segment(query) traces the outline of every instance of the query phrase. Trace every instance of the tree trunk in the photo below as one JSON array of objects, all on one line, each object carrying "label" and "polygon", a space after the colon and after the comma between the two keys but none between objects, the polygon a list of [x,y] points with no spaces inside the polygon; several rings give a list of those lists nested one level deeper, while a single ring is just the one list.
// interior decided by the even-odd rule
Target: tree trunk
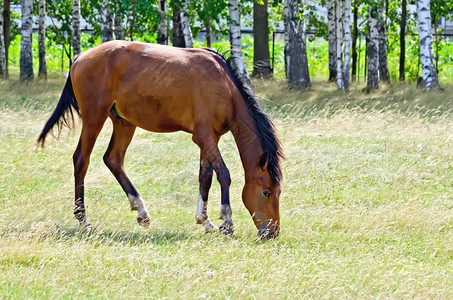
[{"label": "tree trunk", "polygon": [[438,26],[436,20],[436,13],[433,13],[433,17],[434,29],[435,38],[436,54],[434,58],[435,60],[435,66],[436,74],[439,74],[439,70],[438,66],[439,60],[439,43]]},{"label": "tree trunk", "polygon": [[160,22],[158,27],[157,40],[158,43],[163,45],[167,45],[168,44],[167,33],[167,11],[166,0],[159,0],[158,9],[160,17]]},{"label": "tree trunk", "polygon": [[46,16],[46,0],[39,0],[39,7],[38,34],[39,56],[39,65],[38,78],[41,79],[47,80],[47,71],[46,50],[46,45],[45,41],[46,35],[46,26],[45,22]]},{"label": "tree trunk", "polygon": [[21,35],[20,65],[20,80],[23,81],[34,80],[33,66],[32,45],[32,30],[33,4],[32,0],[22,0],[21,3],[22,20]]},{"label": "tree trunk", "polygon": [[206,40],[207,48],[211,48],[212,41],[211,36],[211,29],[210,25],[205,25],[206,35]]},{"label": "tree trunk", "polygon": [[354,0],[353,24],[353,28],[352,47],[352,81],[356,81],[357,71],[357,48],[358,28],[358,0]]},{"label": "tree trunk", "polygon": [[116,4],[116,10],[114,18],[114,31],[115,39],[118,40],[124,40],[123,20],[123,17],[120,12],[120,8],[119,4]]},{"label": "tree trunk", "polygon": [[174,3],[173,20],[173,46],[178,47],[185,48],[185,41],[184,36],[182,31],[181,18],[181,13],[179,5],[176,3]]},{"label": "tree trunk", "polygon": [[111,11],[109,7],[109,0],[103,0],[101,4],[101,20],[102,18],[101,25],[101,41],[102,43],[113,40],[113,22],[112,15]]},{"label": "tree trunk", "polygon": [[344,51],[343,60],[344,58],[342,74],[343,80],[343,86],[344,90],[348,90],[350,85],[350,67],[351,55],[350,51],[351,39],[351,32],[350,28],[351,22],[351,0],[344,0],[343,26],[344,34]]},{"label": "tree trunk", "polygon": [[401,81],[405,81],[405,50],[405,37],[406,33],[407,11],[407,0],[402,0],[402,11],[401,15],[400,32],[400,48],[399,69],[399,80]]},{"label": "tree trunk", "polygon": [[4,0],[3,3],[3,21],[4,43],[5,47],[6,67],[6,77],[4,78],[9,78],[9,48],[10,44],[11,28],[11,17],[10,0]]},{"label": "tree trunk", "polygon": [[380,81],[384,83],[390,83],[390,78],[388,65],[387,46],[387,34],[385,18],[383,13],[383,9],[379,7],[378,11],[379,17],[378,23],[379,39],[379,73]]},{"label": "tree trunk", "polygon": [[188,16],[187,7],[187,0],[183,0],[183,6],[181,12],[181,24],[186,48],[193,48],[193,39],[190,25],[190,21]]},{"label": "tree trunk", "polygon": [[343,27],[342,0],[337,0],[336,3],[335,12],[336,18],[335,16],[336,23],[335,21],[336,31],[336,58],[337,80],[337,90],[341,91],[345,90],[342,71],[343,67],[343,54],[342,50],[343,42]]},{"label": "tree trunk", "polygon": [[378,16],[378,12],[376,7],[370,6],[369,10],[368,23],[368,38],[367,61],[368,72],[367,89],[370,90],[379,88],[379,43],[378,22],[377,18]]},{"label": "tree trunk", "polygon": [[337,66],[336,62],[337,58],[336,49],[337,51],[336,38],[336,23],[335,4],[335,0],[328,0],[327,3],[328,30],[328,37],[329,59],[329,82],[335,82],[337,75]]},{"label": "tree trunk", "polygon": [[269,38],[268,17],[268,13],[267,9],[268,5],[268,0],[263,0],[263,5],[262,5],[254,1],[253,8],[253,24],[254,46],[254,60],[253,71],[252,76],[257,77],[271,77],[269,46]]},{"label": "tree trunk", "polygon": [[134,29],[136,18],[136,6],[137,0],[132,0],[132,15],[130,23],[129,35],[130,41],[133,41],[133,37]]},{"label": "tree trunk", "polygon": [[304,4],[304,0],[285,0],[284,5],[285,34],[286,32],[288,38],[285,38],[285,65],[287,69],[286,73],[289,85],[295,87],[307,88],[311,86],[308,65],[305,36],[305,25],[303,12]]},{"label": "tree trunk", "polygon": [[249,84],[251,83],[250,79],[244,60],[242,51],[241,28],[241,21],[239,5],[239,0],[229,0],[229,13],[231,21],[230,24],[230,38],[231,50],[233,59],[232,61],[235,69],[239,78],[243,81]]},{"label": "tree trunk", "polygon": [[3,28],[4,24],[3,19],[3,8],[0,7],[0,78],[3,79],[7,79],[7,74],[6,67],[7,69],[6,62],[6,57],[5,48],[4,33]]},{"label": "tree trunk", "polygon": [[72,7],[72,12],[73,40],[73,53],[74,57],[75,57],[80,54],[81,50],[81,40],[80,42],[81,35],[80,14],[80,0],[73,0]]},{"label": "tree trunk", "polygon": [[440,88],[437,75],[435,71],[433,58],[432,39],[432,34],[431,32],[432,28],[431,23],[430,4],[430,0],[417,0],[416,4],[417,6],[417,25],[419,33],[420,49],[420,53],[422,68],[422,75],[424,87],[428,91],[435,88]]}]

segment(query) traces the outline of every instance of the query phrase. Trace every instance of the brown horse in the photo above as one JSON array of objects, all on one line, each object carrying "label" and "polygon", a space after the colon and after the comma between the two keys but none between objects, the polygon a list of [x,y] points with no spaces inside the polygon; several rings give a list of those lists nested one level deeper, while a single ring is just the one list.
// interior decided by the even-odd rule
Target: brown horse
[{"label": "brown horse", "polygon": [[185,49],[134,42],[112,41],[93,48],[80,55],[73,65],[57,107],[43,129],[38,141],[44,144],[47,133],[56,125],[60,129],[63,124],[68,125],[74,109],[82,118],[81,135],[73,157],[75,182],[75,206],[74,213],[81,226],[89,226],[84,205],[84,182],[93,146],[108,116],[113,124],[113,132],[110,143],[104,157],[104,162],[114,175],[129,198],[132,210],[138,210],[138,223],[146,228],[149,224],[149,215],[141,197],[125,173],[123,166],[125,153],[137,127],[154,132],[165,132],[184,131],[192,134],[192,140],[199,146],[201,153],[199,179],[199,195],[196,212],[196,221],[208,230],[216,228],[207,216],[207,200],[214,170],[221,187],[221,199],[220,218],[224,221],[219,230],[224,235],[232,234],[233,226],[229,195],[230,175],[218,149],[218,141],[223,134],[231,131],[238,147],[245,172],[245,184],[242,194],[243,203],[249,211],[258,230],[258,235],[263,238],[277,237],[280,228],[279,204],[281,173],[279,159],[283,157],[281,146],[272,123],[268,117],[259,107],[252,92],[235,74],[227,60],[216,52],[205,49]]}]

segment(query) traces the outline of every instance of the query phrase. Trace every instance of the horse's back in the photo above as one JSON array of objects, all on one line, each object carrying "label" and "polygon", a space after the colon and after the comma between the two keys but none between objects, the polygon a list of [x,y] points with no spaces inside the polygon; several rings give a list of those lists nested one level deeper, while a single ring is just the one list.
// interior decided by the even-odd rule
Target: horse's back
[{"label": "horse's back", "polygon": [[198,122],[211,123],[215,130],[221,130],[222,124],[228,121],[233,113],[231,104],[232,92],[234,86],[219,57],[212,52],[200,49],[185,49],[166,46],[124,41],[112,41],[98,46],[82,54],[76,61],[71,70],[75,93],[80,105],[82,116],[93,110],[93,106],[100,110],[108,109],[115,103],[120,115],[133,124],[151,131],[164,132],[183,130],[191,133]]}]

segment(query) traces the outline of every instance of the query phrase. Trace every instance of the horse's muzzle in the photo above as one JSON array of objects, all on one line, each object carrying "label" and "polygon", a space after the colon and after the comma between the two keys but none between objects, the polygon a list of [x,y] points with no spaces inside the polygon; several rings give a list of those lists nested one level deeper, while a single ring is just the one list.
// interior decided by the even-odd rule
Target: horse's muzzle
[{"label": "horse's muzzle", "polygon": [[261,225],[259,230],[258,231],[258,237],[263,240],[265,239],[269,239],[276,238],[279,236],[279,231],[280,229],[278,225],[273,222],[263,222]]}]

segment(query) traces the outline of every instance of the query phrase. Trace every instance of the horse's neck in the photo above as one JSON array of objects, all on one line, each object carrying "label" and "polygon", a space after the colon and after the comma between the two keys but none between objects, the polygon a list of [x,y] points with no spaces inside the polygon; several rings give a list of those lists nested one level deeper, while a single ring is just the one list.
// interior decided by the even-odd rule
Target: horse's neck
[{"label": "horse's neck", "polygon": [[254,119],[251,115],[247,106],[242,98],[236,100],[235,107],[236,115],[230,127],[230,129],[235,139],[238,148],[245,173],[246,181],[258,170],[259,160],[263,152],[261,144],[261,140]]}]

